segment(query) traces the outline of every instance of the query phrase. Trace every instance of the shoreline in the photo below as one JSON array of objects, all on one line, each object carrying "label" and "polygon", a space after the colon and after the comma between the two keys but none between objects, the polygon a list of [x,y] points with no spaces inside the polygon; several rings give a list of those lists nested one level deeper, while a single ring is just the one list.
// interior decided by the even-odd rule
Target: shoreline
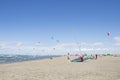
[{"label": "shoreline", "polygon": [[[46,55],[42,56],[38,55],[34,56],[30,55],[13,55],[9,57],[8,58],[9,55],[5,56],[0,56],[0,64],[8,64],[22,62],[31,61],[38,60],[51,59],[52,59],[56,57],[60,57],[60,55]],[[16,58],[16,56],[17,56],[17,57]],[[21,58],[21,56],[22,56],[22,57]]]}]

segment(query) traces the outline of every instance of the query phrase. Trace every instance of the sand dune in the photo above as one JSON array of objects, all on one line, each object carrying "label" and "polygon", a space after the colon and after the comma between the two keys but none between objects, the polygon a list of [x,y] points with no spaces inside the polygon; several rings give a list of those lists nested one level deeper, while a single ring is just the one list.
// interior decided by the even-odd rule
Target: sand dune
[{"label": "sand dune", "polygon": [[60,57],[52,59],[39,60],[31,61],[22,62],[7,64],[0,64],[0,80],[120,80],[120,57],[105,57],[99,58],[96,60],[90,60],[83,62],[68,62],[66,58],[66,56],[62,57]]}]

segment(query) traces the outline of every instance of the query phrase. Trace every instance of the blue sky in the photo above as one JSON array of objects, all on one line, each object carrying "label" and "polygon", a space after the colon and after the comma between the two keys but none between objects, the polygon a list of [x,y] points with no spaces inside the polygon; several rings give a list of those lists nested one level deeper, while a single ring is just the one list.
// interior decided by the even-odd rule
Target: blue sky
[{"label": "blue sky", "polygon": [[[113,45],[117,44],[117,48],[119,48],[120,40],[120,11],[120,1],[118,0],[67,0],[0,0],[0,41],[2,54],[4,51],[9,49],[4,46],[10,46],[9,48],[16,45],[15,44],[20,46],[20,44],[25,47],[34,47],[37,42],[41,42],[40,43],[42,46],[37,46],[37,48],[41,48],[40,49],[44,47],[48,49],[49,47],[65,45],[71,45],[72,43],[72,48],[68,48],[72,50],[72,51],[77,50],[77,48],[73,48],[76,42],[81,43],[91,44],[100,43],[103,45],[102,48],[109,48],[105,45],[112,45],[112,49]],[[65,47],[63,51],[65,54],[65,51],[70,52]],[[109,39],[106,33],[111,32]],[[58,49],[60,50],[56,50],[56,54],[57,53],[63,50]],[[84,48],[90,47],[87,45],[82,45],[85,46]],[[99,44],[96,48],[100,48]],[[52,40],[51,37],[55,37]],[[56,41],[59,40],[59,43]],[[27,48],[28,49],[28,53],[29,53],[29,49]],[[45,53],[49,53],[49,50],[48,52]]]}]

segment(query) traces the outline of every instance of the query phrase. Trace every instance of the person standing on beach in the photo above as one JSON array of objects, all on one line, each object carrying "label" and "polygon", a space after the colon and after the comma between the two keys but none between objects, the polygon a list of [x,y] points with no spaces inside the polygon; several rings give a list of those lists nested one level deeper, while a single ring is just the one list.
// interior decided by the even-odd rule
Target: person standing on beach
[{"label": "person standing on beach", "polygon": [[96,54],[95,54],[95,58],[96,60],[98,55]]},{"label": "person standing on beach", "polygon": [[68,52],[67,56],[67,60],[70,60],[70,54]]},{"label": "person standing on beach", "polygon": [[80,59],[82,63],[83,61],[83,56],[80,56]]}]

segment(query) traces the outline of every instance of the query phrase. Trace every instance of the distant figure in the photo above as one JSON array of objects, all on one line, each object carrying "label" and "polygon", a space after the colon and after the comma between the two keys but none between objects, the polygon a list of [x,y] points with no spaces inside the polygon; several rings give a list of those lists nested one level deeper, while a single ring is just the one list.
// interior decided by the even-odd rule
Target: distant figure
[{"label": "distant figure", "polygon": [[83,63],[83,57],[85,56],[80,56],[81,63],[82,61]]},{"label": "distant figure", "polygon": [[53,58],[54,57],[50,57],[51,61]]},{"label": "distant figure", "polygon": [[70,54],[68,52],[67,56],[67,60],[70,60]]},{"label": "distant figure", "polygon": [[95,58],[96,60],[98,55],[96,54],[95,54]]}]

